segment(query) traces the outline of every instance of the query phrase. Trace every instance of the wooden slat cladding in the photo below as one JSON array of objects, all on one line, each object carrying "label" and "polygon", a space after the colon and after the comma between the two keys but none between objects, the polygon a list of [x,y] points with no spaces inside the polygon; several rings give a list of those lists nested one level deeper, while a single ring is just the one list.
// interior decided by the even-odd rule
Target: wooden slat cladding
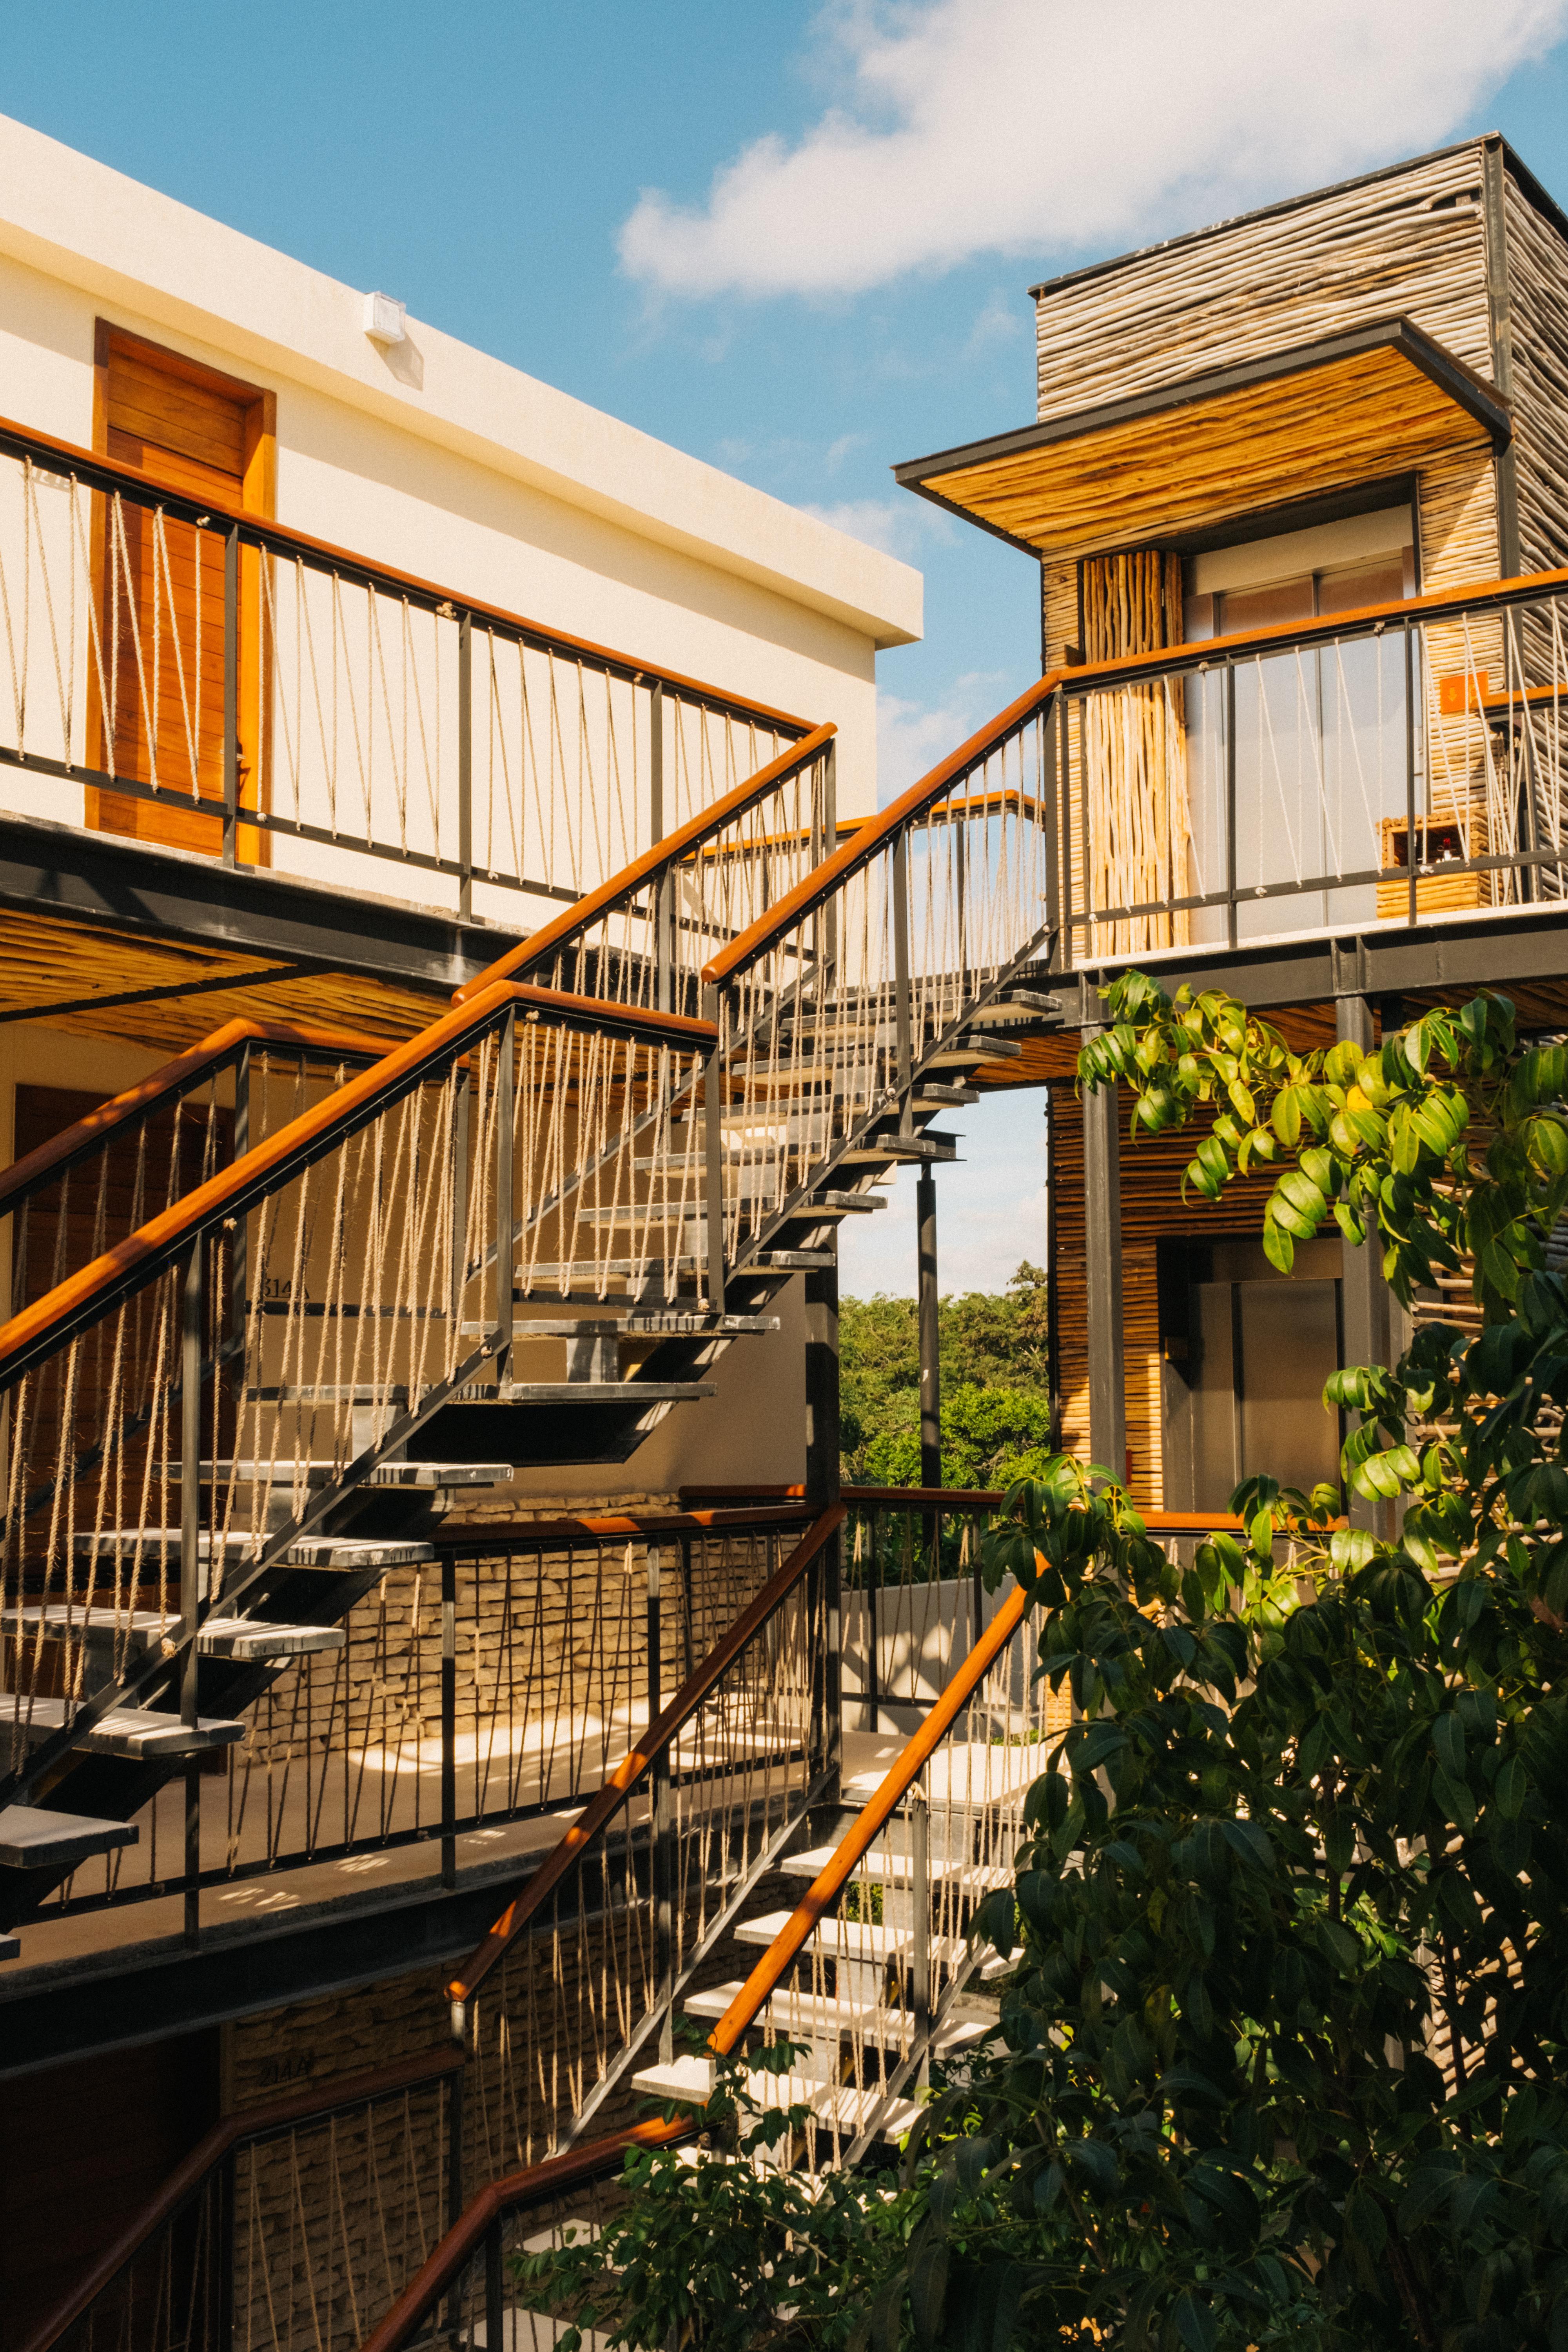
[{"label": "wooden slat cladding", "polygon": [[1488,377],[1492,372],[1481,205],[1482,143],[1478,141],[1367,184],[1331,191],[1268,215],[1245,218],[1039,292],[1037,306],[1039,417],[1054,417],[1309,342],[1381,317],[1407,316],[1447,349]]},{"label": "wooden slat cladding", "polygon": [[991,457],[931,478],[944,499],[1051,559],[1182,537],[1230,520],[1419,469],[1437,454],[1461,447],[1489,458],[1490,441],[1478,421],[1401,352],[1386,346],[1037,446]]},{"label": "wooden slat cladding", "polygon": [[[1156,1241],[1184,1234],[1208,1241],[1259,1235],[1275,1171],[1237,1181],[1215,1203],[1182,1195],[1181,1177],[1206,1127],[1130,1143],[1126,1136],[1131,1097],[1124,1087],[1120,1096],[1121,1220],[1126,1422],[1131,1496],[1142,1508],[1163,1507],[1163,1379],[1156,1279]],[[1062,1449],[1087,1460],[1090,1445],[1082,1103],[1070,1084],[1053,1088],[1052,1160],[1055,1318],[1058,1360],[1056,1371]],[[1290,1024],[1299,1043],[1318,1042],[1310,1024]]]},{"label": "wooden slat cladding", "polygon": [[[151,509],[100,500],[100,605],[107,698],[94,694],[95,742],[90,763],[168,791],[168,806],[97,792],[89,795],[89,822],[103,830],[212,855],[222,849],[222,820],[195,806],[223,800],[225,558],[223,534],[171,520],[160,525]],[[94,444],[115,460],[153,471],[195,498],[271,512],[271,403],[264,393],[100,323]],[[255,805],[259,781],[245,751],[259,735],[260,674],[257,621],[258,558],[248,551],[241,560],[240,803]],[[251,863],[264,860],[266,835],[248,832],[241,852]],[[113,709],[112,744],[100,701],[106,698]]]},{"label": "wooden slat cladding", "polygon": [[1510,397],[1514,413],[1519,489],[1520,562],[1525,572],[1560,566],[1568,553],[1568,255],[1560,232],[1541,216],[1511,175],[1503,173],[1508,290],[1510,314]]}]

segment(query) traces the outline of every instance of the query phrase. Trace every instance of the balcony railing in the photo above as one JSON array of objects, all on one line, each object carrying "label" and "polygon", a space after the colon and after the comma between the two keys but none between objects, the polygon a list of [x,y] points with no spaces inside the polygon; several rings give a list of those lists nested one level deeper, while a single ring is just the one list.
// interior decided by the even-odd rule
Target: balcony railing
[{"label": "balcony railing", "polygon": [[309,878],[419,897],[515,920],[519,898],[574,902],[805,734],[808,722],[575,637],[252,514],[196,499],[150,473],[0,419],[0,763],[15,771],[5,798],[13,812],[155,839],[234,862],[282,866]]},{"label": "balcony railing", "polygon": [[1189,946],[1246,944],[1291,932],[1420,921],[1461,911],[1483,914],[1568,896],[1568,573],[1554,572],[1062,673],[1052,759],[1052,912],[1065,967]]}]

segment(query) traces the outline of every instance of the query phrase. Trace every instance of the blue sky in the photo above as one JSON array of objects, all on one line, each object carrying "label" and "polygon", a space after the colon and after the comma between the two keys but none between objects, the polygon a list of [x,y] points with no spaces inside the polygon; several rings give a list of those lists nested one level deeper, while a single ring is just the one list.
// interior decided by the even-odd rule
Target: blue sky
[{"label": "blue sky", "polygon": [[[1025,558],[892,488],[892,462],[1027,420],[1033,399],[1029,285],[1042,276],[1480,129],[1501,128],[1546,184],[1568,201],[1568,0],[831,0],[833,4],[477,0],[442,10],[404,0],[277,0],[267,9],[53,0],[46,10],[0,0],[0,110],[354,285],[395,293],[416,314],[788,499],[829,514],[922,567],[927,583],[925,643],[882,656],[885,791],[911,779],[1038,672],[1036,570]],[[1042,1255],[1040,1101],[1022,1095],[965,1115],[967,1164],[942,1181],[943,1286],[999,1286],[1021,1255]],[[912,1275],[912,1199],[902,1194],[846,1243],[846,1288],[904,1287]]]}]

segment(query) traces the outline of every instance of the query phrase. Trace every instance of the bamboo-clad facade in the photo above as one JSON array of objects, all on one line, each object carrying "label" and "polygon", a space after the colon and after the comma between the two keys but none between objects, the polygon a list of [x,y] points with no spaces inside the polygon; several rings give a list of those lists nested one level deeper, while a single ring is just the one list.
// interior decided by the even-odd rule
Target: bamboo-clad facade
[{"label": "bamboo-clad facade", "polygon": [[[1096,982],[1139,961],[1258,1000],[1308,1043],[1362,1034],[1445,992],[1443,955],[1408,952],[1428,926],[1466,924],[1468,980],[1518,981],[1510,922],[1568,899],[1550,849],[1563,835],[1568,667],[1559,604],[1549,597],[1473,610],[1485,585],[1568,568],[1568,218],[1500,138],[1490,135],[1036,285],[1036,423],[897,467],[902,484],[1038,558],[1043,668],[1068,681],[1054,747],[1060,873],[1052,969],[1075,980],[1058,1045],[990,1076],[1049,1082],[1057,1415],[1061,1443],[1125,1470],[1146,1507],[1214,1507],[1281,1398],[1311,1407],[1326,1366],[1388,1346],[1388,1308],[1356,1253],[1322,1252],[1317,1297],[1294,1293],[1300,1346],[1288,1346],[1258,1244],[1268,1179],[1239,1185],[1220,1211],[1183,1199],[1179,1174],[1192,1139],[1122,1146],[1108,1173],[1069,1079],[1079,1027],[1097,1017]],[[1368,986],[1369,941],[1397,923],[1407,942],[1397,991]],[[1092,1408],[1094,1351],[1112,1344],[1123,1356],[1119,1412]],[[1194,658],[1190,648],[1265,628],[1289,644]],[[1097,1324],[1091,1268],[1111,1265],[1120,1315]],[[1560,1026],[1562,989],[1548,979],[1531,997],[1535,1019]],[[1303,1465],[1333,1436],[1326,1413],[1304,1440]],[[1331,616],[1367,608],[1382,617],[1334,635]],[[1445,599],[1416,625],[1391,608]],[[1568,971],[1549,945],[1531,971]]]}]

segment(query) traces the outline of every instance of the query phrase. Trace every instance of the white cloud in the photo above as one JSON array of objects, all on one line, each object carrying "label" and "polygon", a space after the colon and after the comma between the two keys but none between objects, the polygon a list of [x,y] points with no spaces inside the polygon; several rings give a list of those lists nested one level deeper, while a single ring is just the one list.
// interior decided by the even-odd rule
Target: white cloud
[{"label": "white cloud", "polygon": [[862,499],[826,505],[805,504],[802,510],[848,535],[909,563],[917,562],[923,539],[951,537],[952,526],[939,509],[904,494],[894,499]]},{"label": "white cloud", "polygon": [[960,676],[937,706],[926,705],[878,690],[878,797],[885,806],[961,744],[1009,699],[1005,675],[999,672],[973,672]]},{"label": "white cloud", "polygon": [[653,290],[685,297],[855,294],[915,269],[942,269],[984,252],[1058,257],[1172,231],[1439,142],[1521,63],[1549,48],[1568,25],[1568,0],[831,0],[813,24],[820,75],[837,100],[793,147],[773,133],[717,171],[705,204],[679,205],[659,190],[645,190],[620,233],[623,266]]}]

